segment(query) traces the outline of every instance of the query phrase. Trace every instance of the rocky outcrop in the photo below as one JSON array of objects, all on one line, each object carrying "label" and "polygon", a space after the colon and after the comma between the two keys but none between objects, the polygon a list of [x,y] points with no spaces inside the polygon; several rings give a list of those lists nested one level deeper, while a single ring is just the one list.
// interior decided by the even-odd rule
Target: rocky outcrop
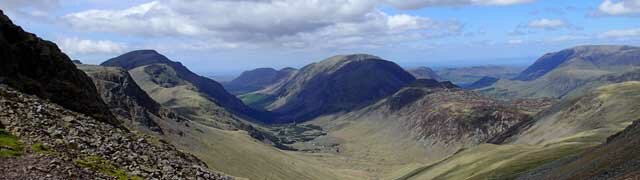
[{"label": "rocky outcrop", "polygon": [[162,131],[155,121],[163,120],[179,121],[178,115],[163,107],[146,94],[146,92],[139,87],[131,77],[128,72],[121,68],[115,67],[108,67],[93,65],[76,65],[91,77],[96,87],[102,98],[107,104],[115,116],[122,121],[127,123],[127,127],[142,130],[150,130],[156,132],[162,133]]},{"label": "rocky outcrop", "polygon": [[6,130],[20,138],[24,143],[30,146],[38,145],[45,148],[65,163],[71,163],[109,176],[118,175],[133,177],[171,179],[233,179],[227,176],[207,170],[206,165],[195,157],[181,152],[163,141],[152,137],[136,135],[107,123],[102,122],[88,116],[68,110],[62,107],[29,95],[24,94],[6,87],[0,87],[0,122],[6,126]]},{"label": "rocky outcrop", "polygon": [[434,71],[430,68],[422,66],[421,67],[409,69],[406,71],[413,75],[416,79],[427,79],[442,80],[442,78]]},{"label": "rocky outcrop", "polygon": [[41,98],[49,100],[71,110],[89,115],[101,121],[116,124],[120,123],[111,114],[99,95],[90,78],[86,76],[83,72],[77,69],[68,56],[61,52],[59,48],[53,43],[49,41],[43,40],[33,34],[26,32],[21,28],[13,24],[9,18],[0,12],[0,61],[2,64],[0,67],[0,83],[5,84],[26,93],[36,95]]},{"label": "rocky outcrop", "polygon": [[249,71],[243,72],[240,76],[229,82],[223,84],[228,91],[234,94],[242,94],[251,92],[259,90],[275,84],[285,80],[297,71],[296,69],[292,68],[285,68],[278,70],[271,68],[260,68]]},{"label": "rocky outcrop", "polygon": [[[397,118],[397,122],[403,125],[417,139],[440,145],[448,144],[450,146],[453,144],[472,145],[485,142],[494,136],[500,134],[516,124],[529,121],[530,117],[519,110],[505,103],[481,96],[474,92],[466,91],[444,83],[444,85],[434,86],[411,86],[404,88],[388,98],[367,110],[365,112],[370,113],[376,110],[379,114],[383,114],[391,119]],[[367,115],[363,115],[365,120]]]},{"label": "rocky outcrop", "polygon": [[226,91],[221,84],[213,80],[198,75],[192,72],[180,63],[169,60],[166,56],[160,54],[154,50],[136,50],[108,60],[102,63],[103,66],[111,66],[120,67],[129,70],[140,67],[155,64],[163,64],[169,66],[175,73],[176,77],[191,84],[200,92],[207,95],[210,99],[219,105],[230,111],[240,115],[249,116],[253,116],[253,110],[242,103],[242,101]]},{"label": "rocky outcrop", "polygon": [[286,82],[273,90],[271,95],[276,98],[274,102],[268,106],[268,110],[276,113],[278,117],[274,122],[283,123],[308,120],[323,114],[345,111],[350,111],[365,106],[389,95],[415,80],[413,76],[405,71],[396,64],[371,55],[355,54],[357,55],[347,55],[335,56],[323,61],[306,66]]}]

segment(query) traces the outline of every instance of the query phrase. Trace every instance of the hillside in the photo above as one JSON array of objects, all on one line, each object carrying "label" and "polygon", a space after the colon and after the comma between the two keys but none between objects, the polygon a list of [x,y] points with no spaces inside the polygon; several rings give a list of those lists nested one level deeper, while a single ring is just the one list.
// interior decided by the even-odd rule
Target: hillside
[{"label": "hillside", "polygon": [[477,89],[487,87],[492,85],[496,83],[499,79],[494,77],[485,76],[478,80],[466,86],[463,87],[466,89]]},{"label": "hillside", "polygon": [[280,70],[276,70],[272,68],[259,68],[252,70],[243,72],[240,76],[236,78],[229,82],[223,83],[225,89],[233,94],[243,94],[259,90],[275,84],[285,80],[297,71],[296,69],[292,68],[284,68]]},{"label": "hillside", "polygon": [[[126,124],[130,129],[145,133],[164,140],[185,152],[191,153],[205,162],[210,168],[240,177],[259,179],[266,177],[282,179],[320,179],[332,177],[334,179],[344,179],[342,172],[336,172],[324,167],[322,163],[316,162],[309,158],[277,149],[273,147],[263,133],[249,125],[239,122],[234,122],[233,127],[228,130],[191,120],[160,105],[151,99],[135,82],[124,69],[116,67],[109,67],[90,65],[79,65],[79,68],[87,72],[93,79],[102,97],[107,103],[114,114]],[[219,121],[221,119],[209,118]]]},{"label": "hillside", "polygon": [[164,109],[146,94],[146,92],[139,88],[135,82],[125,70],[117,67],[108,67],[93,65],[77,65],[78,69],[84,71],[93,81],[102,99],[108,106],[114,115],[123,122],[127,124],[126,127],[141,130],[150,130],[155,132],[162,133],[156,122],[161,117],[175,117],[176,115]]},{"label": "hillside", "polygon": [[[476,93],[463,90],[447,82],[438,82],[434,80],[424,79],[415,82],[400,90],[394,94],[362,109],[348,113],[322,117],[307,123],[320,126],[328,130],[328,135],[310,142],[297,144],[302,147],[309,144],[315,144],[319,147],[307,147],[332,152],[347,158],[359,159],[352,165],[339,164],[341,168],[366,167],[372,170],[370,174],[372,178],[391,179],[396,174],[403,174],[402,171],[413,167],[436,162],[460,150],[471,147],[484,142],[517,124],[529,121],[529,116],[508,104],[480,96]],[[320,147],[332,147],[328,150]]]},{"label": "hillside", "polygon": [[[57,105],[5,87],[0,87],[0,117],[0,121],[8,133],[16,135],[19,140],[17,144],[25,148],[17,148],[18,153],[8,157],[0,156],[4,163],[6,158],[32,159],[46,158],[55,159],[49,164],[49,168],[56,168],[56,163],[73,168],[84,168],[91,172],[114,178],[140,179],[145,178],[160,178],[164,179],[173,178],[199,177],[209,179],[232,179],[232,177],[210,172],[204,163],[193,156],[178,151],[172,146],[154,138],[142,135],[136,135],[126,130],[97,120],[91,117],[65,109]],[[29,164],[17,163],[29,172],[39,170],[26,168]],[[1,168],[2,174],[10,169]],[[54,169],[48,174],[59,172]],[[22,158],[21,154],[29,154]],[[60,175],[61,177],[74,175]],[[42,172],[33,172],[37,174]]]},{"label": "hillside", "polygon": [[[558,165],[544,165],[548,163],[559,163],[564,158],[577,155],[588,149],[605,142],[608,137],[621,131],[640,116],[638,109],[640,82],[625,82],[601,87],[579,97],[564,100],[556,105],[542,112],[529,123],[521,124],[499,136],[499,140],[491,140],[495,144],[484,144],[464,150],[442,161],[417,169],[409,175],[405,176],[405,179],[461,178],[476,179],[512,179],[522,175],[532,176],[524,173],[527,171],[543,165],[553,167]],[[539,174],[532,179],[540,179]]]},{"label": "hillside", "polygon": [[420,67],[407,69],[406,71],[413,75],[416,79],[433,79],[439,81],[443,79],[434,71],[430,68],[422,66]]},{"label": "hillside", "polygon": [[69,109],[89,115],[99,120],[116,125],[120,123],[112,116],[107,107],[101,100],[90,78],[86,76],[83,72],[77,69],[68,56],[61,52],[59,48],[52,42],[41,39],[35,35],[24,31],[21,27],[14,25],[12,21],[0,11],[0,55],[2,64],[0,67],[0,83],[8,85],[22,92],[35,95],[61,105]]},{"label": "hillside", "polygon": [[[102,63],[103,66],[114,66],[123,68],[129,71],[133,70],[133,69],[154,64],[160,64],[164,65],[174,73],[172,75],[174,79],[168,79],[168,82],[164,82],[165,79],[161,79],[165,85],[173,86],[173,80],[178,79],[190,84],[196,91],[205,95],[209,99],[218,105],[234,113],[246,116],[250,116],[254,113],[250,108],[244,105],[241,100],[226,91],[218,82],[198,75],[192,72],[180,63],[172,61],[163,55],[153,50],[139,50],[137,51],[133,51],[108,60]],[[139,82],[138,82],[138,84],[144,84]]]},{"label": "hillside", "polygon": [[321,115],[343,111],[348,111],[363,107],[380,99],[392,94],[415,79],[414,77],[392,62],[383,60],[373,55],[347,55],[335,56],[320,62],[307,65],[287,81],[276,87],[266,90],[267,96],[273,97],[273,102],[268,104],[267,109],[275,113],[278,117],[275,121],[279,123],[299,122],[313,118]]},{"label": "hillside", "polygon": [[568,49],[555,53],[546,54],[537,61],[515,79],[513,80],[501,79],[492,86],[487,87],[481,90],[484,94],[495,97],[502,98],[525,98],[548,97],[560,98],[572,95],[578,95],[590,89],[603,85],[631,80],[637,80],[637,72],[640,65],[640,48],[628,46],[580,46],[574,48]]}]

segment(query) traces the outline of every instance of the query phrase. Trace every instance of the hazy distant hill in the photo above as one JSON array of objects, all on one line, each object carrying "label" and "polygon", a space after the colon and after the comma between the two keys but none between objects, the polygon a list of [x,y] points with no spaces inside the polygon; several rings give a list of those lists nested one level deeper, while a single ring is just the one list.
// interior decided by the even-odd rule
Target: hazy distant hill
[{"label": "hazy distant hill", "polygon": [[416,79],[396,64],[370,55],[359,54],[357,55],[347,55],[335,56],[317,63],[310,64],[302,68],[292,77],[285,82],[264,92],[275,99],[266,107],[279,116],[276,121],[281,123],[307,120],[323,114],[353,110],[367,105],[394,93],[404,86]]},{"label": "hazy distant hill", "polygon": [[271,85],[275,84],[288,78],[298,70],[291,68],[284,68],[280,70],[276,70],[272,68],[259,68],[249,71],[245,71],[238,77],[229,82],[222,83],[226,90],[227,90],[233,94],[242,94],[259,90],[267,87]]},{"label": "hazy distant hill", "polygon": [[481,90],[485,94],[501,98],[557,97],[563,97],[569,95],[575,94],[574,91],[587,87],[596,88],[593,84],[600,85],[604,85],[612,83],[634,80],[640,65],[640,48],[628,46],[581,46],[564,50],[555,53],[551,53],[542,57],[531,66],[524,71],[514,80],[502,79],[493,85]]},{"label": "hazy distant hill", "polygon": [[442,78],[434,71],[430,68],[422,66],[420,66],[422,67],[406,69],[408,70],[406,71],[413,75],[416,79],[427,79],[442,80]]},{"label": "hazy distant hill", "polygon": [[510,79],[517,76],[524,68],[520,67],[508,66],[473,66],[469,67],[447,68],[440,69],[436,69],[436,73],[444,80],[450,81],[460,85],[467,85],[479,80],[484,77],[493,77],[503,79]]}]

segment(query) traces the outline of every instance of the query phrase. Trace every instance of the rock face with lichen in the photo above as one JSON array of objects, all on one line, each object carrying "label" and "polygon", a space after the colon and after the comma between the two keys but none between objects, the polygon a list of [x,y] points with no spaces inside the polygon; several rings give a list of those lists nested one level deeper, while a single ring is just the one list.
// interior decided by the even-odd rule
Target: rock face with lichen
[{"label": "rock face with lichen", "polygon": [[71,111],[59,106],[33,96],[24,94],[7,87],[0,87],[0,120],[8,132],[15,135],[28,145],[39,144],[65,163],[72,163],[76,166],[87,168],[102,174],[114,177],[132,177],[171,179],[181,178],[192,179],[200,178],[209,179],[231,179],[233,178],[209,171],[204,163],[193,156],[181,152],[165,142],[152,137],[141,135],[136,135],[124,129],[97,120],[89,116]]},{"label": "rock face with lichen", "polygon": [[34,95],[51,101],[71,110],[89,115],[101,121],[113,124],[120,123],[112,116],[107,107],[102,101],[91,81],[84,73],[76,68],[67,55],[61,52],[59,48],[52,42],[41,39],[35,35],[24,31],[21,27],[14,25],[11,20],[0,11],[0,65],[0,82],[23,92]]}]

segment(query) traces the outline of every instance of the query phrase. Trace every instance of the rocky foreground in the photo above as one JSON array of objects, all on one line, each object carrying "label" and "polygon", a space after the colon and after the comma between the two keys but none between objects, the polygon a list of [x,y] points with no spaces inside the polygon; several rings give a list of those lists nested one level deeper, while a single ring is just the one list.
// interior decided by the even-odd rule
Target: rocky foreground
[{"label": "rocky foreground", "polygon": [[[180,152],[164,141],[147,136],[140,136],[128,131],[103,122],[98,121],[91,117],[65,109],[58,105],[42,100],[30,95],[26,95],[0,84],[0,121],[8,133],[15,135],[19,138],[24,147],[26,155],[13,157],[2,157],[3,166],[12,163],[12,168],[0,168],[0,174],[7,174],[4,178],[49,179],[73,179],[87,177],[91,179],[112,178],[141,179],[233,179],[235,178],[209,171],[204,163],[193,156]],[[19,174],[37,176],[39,177],[24,177]]]}]

